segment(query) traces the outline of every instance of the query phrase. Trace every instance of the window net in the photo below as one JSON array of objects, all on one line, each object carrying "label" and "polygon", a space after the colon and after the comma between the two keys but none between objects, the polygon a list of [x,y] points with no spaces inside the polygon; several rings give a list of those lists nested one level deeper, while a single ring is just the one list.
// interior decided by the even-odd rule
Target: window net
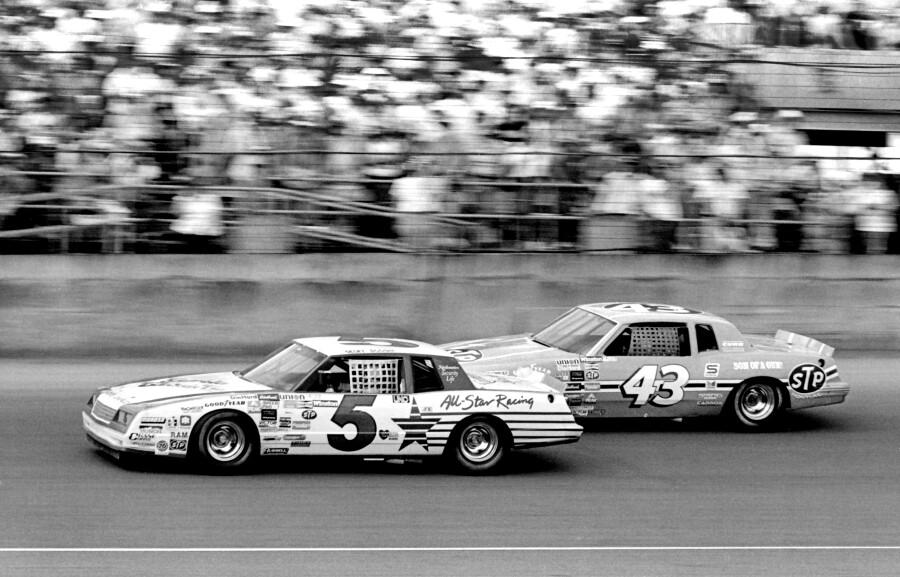
[{"label": "window net", "polygon": [[632,342],[629,356],[680,356],[680,346],[678,332],[678,327],[632,327]]},{"label": "window net", "polygon": [[349,360],[350,384],[350,393],[355,394],[399,394],[399,386],[398,359],[366,359],[362,360]]}]

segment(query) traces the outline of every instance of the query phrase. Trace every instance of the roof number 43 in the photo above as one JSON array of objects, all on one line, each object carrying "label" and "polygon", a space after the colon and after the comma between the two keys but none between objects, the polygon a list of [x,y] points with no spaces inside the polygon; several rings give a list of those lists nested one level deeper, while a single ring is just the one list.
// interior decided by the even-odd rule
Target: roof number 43
[{"label": "roof number 43", "polygon": [[690,377],[686,368],[680,365],[671,364],[660,367],[656,365],[646,365],[639,368],[624,382],[620,386],[621,394],[632,401],[630,407],[635,408],[649,404],[662,407],[674,405],[682,400],[684,395],[684,387]]}]

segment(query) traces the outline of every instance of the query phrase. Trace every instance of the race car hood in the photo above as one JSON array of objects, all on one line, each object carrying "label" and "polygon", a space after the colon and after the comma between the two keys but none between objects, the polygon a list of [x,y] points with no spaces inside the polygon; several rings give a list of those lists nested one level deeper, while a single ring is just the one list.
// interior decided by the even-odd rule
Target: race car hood
[{"label": "race car hood", "polygon": [[181,397],[244,391],[269,390],[269,387],[245,380],[236,374],[231,372],[214,373],[169,377],[137,382],[112,387],[102,392],[105,398],[112,400],[119,404],[130,404],[145,403]]},{"label": "race car hood", "polygon": [[441,347],[451,352],[455,358],[463,364],[464,368],[468,371],[474,370],[481,373],[497,370],[504,370],[510,367],[525,366],[541,361],[547,358],[557,358],[560,354],[565,355],[569,354],[535,342],[530,335],[525,334],[466,341],[459,341],[441,345]]}]

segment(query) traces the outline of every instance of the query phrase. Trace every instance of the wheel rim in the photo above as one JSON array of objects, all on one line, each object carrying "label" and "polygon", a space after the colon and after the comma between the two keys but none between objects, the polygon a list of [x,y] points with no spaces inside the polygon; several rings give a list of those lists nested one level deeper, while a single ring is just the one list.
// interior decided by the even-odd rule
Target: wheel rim
[{"label": "wheel rim", "polygon": [[494,429],[486,424],[479,423],[468,427],[463,431],[460,441],[460,447],[462,455],[468,460],[472,462],[483,462],[491,459],[496,453],[499,446],[499,439]]},{"label": "wheel rim", "polygon": [[754,384],[747,387],[742,393],[740,399],[740,409],[743,415],[748,419],[752,421],[760,421],[766,419],[774,413],[777,403],[777,395],[775,390],[771,386],[760,384]]},{"label": "wheel rim", "polygon": [[208,432],[206,436],[206,446],[207,452],[211,458],[217,461],[224,462],[232,461],[237,457],[242,454],[246,445],[246,437],[242,428],[235,423],[228,421],[223,421],[213,425]]}]

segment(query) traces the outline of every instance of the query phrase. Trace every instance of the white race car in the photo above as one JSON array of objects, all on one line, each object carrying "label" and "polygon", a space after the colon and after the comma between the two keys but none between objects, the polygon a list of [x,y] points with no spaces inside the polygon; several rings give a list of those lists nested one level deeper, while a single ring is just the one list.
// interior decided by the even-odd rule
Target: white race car
[{"label": "white race car", "polygon": [[509,450],[574,442],[580,438],[583,429],[576,423],[563,395],[548,386],[513,377],[481,377],[468,375],[447,351],[413,340],[319,337],[294,340],[256,365],[242,371],[170,377],[103,388],[93,394],[83,412],[83,425],[90,442],[117,457],[129,452],[190,458],[210,470],[229,470],[247,465],[258,456],[311,455],[348,455],[389,458],[419,458],[432,455],[443,455],[465,473],[484,473],[497,468]]}]

